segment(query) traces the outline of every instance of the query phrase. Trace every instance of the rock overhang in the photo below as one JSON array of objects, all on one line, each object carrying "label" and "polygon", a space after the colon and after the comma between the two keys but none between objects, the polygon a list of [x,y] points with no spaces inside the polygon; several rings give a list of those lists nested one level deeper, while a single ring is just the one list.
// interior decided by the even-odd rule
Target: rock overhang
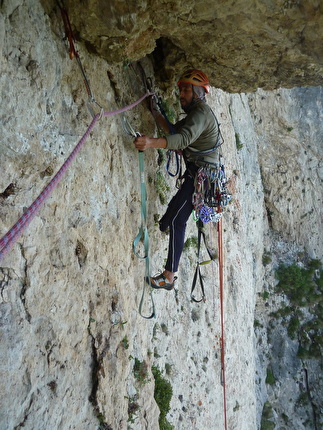
[{"label": "rock overhang", "polygon": [[[268,90],[284,87],[288,88],[300,86],[321,86],[323,82],[323,52],[321,48],[323,35],[323,4],[318,0],[297,1],[245,0],[230,0],[217,2],[213,0],[171,1],[166,0],[124,1],[87,0],[77,4],[71,0],[66,0],[65,4],[75,36],[91,50],[112,64],[139,60],[149,54],[155,59],[156,75],[162,81],[175,80],[179,73],[188,66],[202,68],[209,76],[211,85],[229,92],[249,92],[261,88]],[[55,8],[56,3],[43,0],[46,9]]]}]

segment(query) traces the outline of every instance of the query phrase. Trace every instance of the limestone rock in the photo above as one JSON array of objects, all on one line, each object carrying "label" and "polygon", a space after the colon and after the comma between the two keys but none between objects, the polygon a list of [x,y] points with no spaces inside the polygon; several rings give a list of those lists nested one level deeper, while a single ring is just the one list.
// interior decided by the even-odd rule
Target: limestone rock
[{"label": "limestone rock", "polygon": [[[214,422],[223,428],[223,390],[221,384],[221,331],[219,313],[218,264],[206,265],[203,269],[206,281],[207,302],[199,305],[190,302],[190,287],[196,261],[196,248],[186,249],[182,258],[177,292],[154,292],[157,314],[155,320],[145,320],[137,313],[143,286],[144,262],[136,259],[132,251],[132,243],[140,224],[140,191],[137,153],[129,136],[124,133],[120,116],[100,118],[62,179],[0,264],[0,427],[6,429],[70,429],[157,430],[159,413],[154,397],[154,382],[150,367],[157,366],[172,385],[173,394],[167,419],[178,430],[214,428]],[[225,253],[225,343],[228,429],[237,430],[257,430],[265,400],[279,399],[274,406],[277,415],[285,413],[283,406],[297,385],[284,368],[276,392],[264,383],[268,357],[266,305],[261,308],[264,319],[262,350],[256,341],[254,332],[255,308],[264,287],[274,282],[274,269],[279,261],[294,258],[305,246],[310,257],[322,258],[321,217],[319,202],[321,197],[322,88],[283,90],[232,95],[213,87],[208,100],[220,121],[225,142],[223,152],[234,198],[223,218]],[[70,61],[62,33],[62,23],[55,3],[47,1],[45,10],[36,0],[17,1],[2,4],[0,20],[1,107],[0,182],[0,229],[1,238],[35,199],[81,140],[93,118],[87,108],[88,96],[76,59]],[[94,95],[105,111],[112,111],[139,98],[144,91],[140,78],[131,67],[109,63],[80,44],[80,55]],[[166,173],[158,153],[145,153],[151,271],[155,274],[164,264],[168,238],[160,233],[156,221],[165,209],[156,190],[157,177]],[[157,133],[154,122],[143,102],[126,115],[137,131],[151,135]],[[154,74],[154,58],[146,57],[140,61],[148,75],[161,82]],[[171,80],[167,85],[166,99],[179,114]],[[146,372],[139,382],[134,371],[136,360],[146,363]],[[273,253],[273,264],[265,269],[262,260],[265,248]],[[309,409],[292,418],[296,428],[304,430],[303,420]],[[115,25],[123,32],[123,24],[130,32],[132,22],[125,13],[124,19]],[[196,225],[190,220],[186,238],[196,238]],[[165,175],[165,182],[170,188],[169,199],[174,190],[174,181]],[[132,3],[119,2],[120,13],[133,7]],[[307,205],[308,217],[299,205],[299,192]],[[215,227],[208,224],[209,233],[216,247]],[[288,359],[290,343],[280,333]],[[318,406],[322,397],[319,385],[314,394]],[[96,23],[96,15],[88,9],[88,19]],[[177,3],[167,2],[168,7],[180,12]],[[288,388],[281,397],[279,387],[285,383]],[[137,8],[142,14],[146,4],[138,2]],[[183,11],[189,15],[192,6],[185,4]],[[305,222],[309,236],[299,227]],[[93,110],[100,111],[98,105],[92,103]],[[77,22],[72,12],[73,26]]]},{"label": "limestone rock", "polygon": [[[323,56],[321,47],[323,35],[323,17],[322,2],[318,0],[308,0],[301,2],[281,0],[277,1],[245,1],[247,0],[216,2],[212,0],[176,1],[151,0],[147,1],[97,1],[87,0],[78,5],[73,0],[67,0],[65,4],[77,39],[82,40],[88,48],[97,53],[111,63],[138,60],[148,54],[152,54],[157,59],[155,67],[156,73],[161,72],[161,78],[167,81],[176,77],[188,66],[199,67],[206,71],[210,78],[212,85],[230,92],[242,92],[253,91],[258,88],[273,89],[281,87],[312,86],[323,85]],[[56,6],[54,1],[42,0],[48,12]]]}]

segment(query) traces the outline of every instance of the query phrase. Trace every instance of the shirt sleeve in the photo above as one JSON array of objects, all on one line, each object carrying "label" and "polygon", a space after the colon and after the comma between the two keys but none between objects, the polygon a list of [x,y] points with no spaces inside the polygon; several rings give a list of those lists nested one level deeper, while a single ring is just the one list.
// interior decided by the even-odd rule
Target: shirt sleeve
[{"label": "shirt sleeve", "polygon": [[203,131],[205,127],[205,115],[201,111],[197,109],[192,112],[183,120],[175,124],[176,134],[166,136],[167,144],[167,149],[180,150],[184,149],[196,141],[199,137]]}]

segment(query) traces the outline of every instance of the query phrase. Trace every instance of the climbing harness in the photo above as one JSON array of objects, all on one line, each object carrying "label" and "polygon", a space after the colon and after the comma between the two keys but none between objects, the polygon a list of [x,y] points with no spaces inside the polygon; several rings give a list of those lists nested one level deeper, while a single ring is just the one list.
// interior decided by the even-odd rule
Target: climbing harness
[{"label": "climbing harness", "polygon": [[[155,317],[155,304],[153,299],[152,290],[149,286],[150,269],[149,256],[149,238],[147,226],[147,209],[146,211],[147,194],[145,182],[144,159],[144,151],[138,151],[140,176],[141,196],[141,224],[138,233],[133,242],[133,250],[137,258],[144,260],[146,264],[145,271],[142,294],[139,306],[139,312],[142,317],[146,319],[151,319]],[[122,116],[122,125],[125,132],[133,138],[140,136],[140,133],[135,131],[127,119],[125,115]],[[149,292],[151,303],[152,312],[149,316],[143,315],[143,307],[147,288],[149,288]],[[144,250],[144,255],[142,256],[137,249],[141,240],[143,242]]]},{"label": "climbing harness", "polygon": [[56,0],[59,8],[61,12],[61,15],[63,20],[65,32],[65,36],[68,41],[69,45],[69,55],[71,60],[76,58],[79,67],[82,74],[88,97],[87,107],[93,119],[96,115],[92,105],[96,105],[100,111],[100,118],[102,117],[103,111],[103,107],[96,101],[90,86],[90,83],[85,72],[85,70],[81,61],[80,56],[75,46],[76,43],[67,11],[63,4],[62,0]]}]

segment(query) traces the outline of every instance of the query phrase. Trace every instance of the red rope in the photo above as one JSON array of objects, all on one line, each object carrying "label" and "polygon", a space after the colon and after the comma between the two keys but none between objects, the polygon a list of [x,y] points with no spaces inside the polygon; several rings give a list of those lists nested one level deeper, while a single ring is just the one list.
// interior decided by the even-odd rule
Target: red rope
[{"label": "red rope", "polygon": [[[93,119],[85,133],[72,152],[59,170],[49,183],[16,223],[0,240],[0,260],[6,255],[36,214],[42,205],[49,197],[76,156],[85,142],[101,115],[97,114]],[[104,112],[102,116],[107,117],[121,113],[131,109],[143,101],[148,96],[152,95],[152,93],[147,93],[133,103],[120,109],[109,112]]]},{"label": "red rope", "polygon": [[219,267],[219,272],[220,294],[220,308],[221,330],[221,343],[220,341],[221,349],[221,381],[223,389],[223,397],[224,419],[224,429],[227,430],[227,415],[226,392],[226,388],[225,365],[225,340],[224,307],[224,274],[223,249],[222,226],[222,219],[221,217],[217,225],[218,229],[218,249],[219,255],[218,254]]}]

